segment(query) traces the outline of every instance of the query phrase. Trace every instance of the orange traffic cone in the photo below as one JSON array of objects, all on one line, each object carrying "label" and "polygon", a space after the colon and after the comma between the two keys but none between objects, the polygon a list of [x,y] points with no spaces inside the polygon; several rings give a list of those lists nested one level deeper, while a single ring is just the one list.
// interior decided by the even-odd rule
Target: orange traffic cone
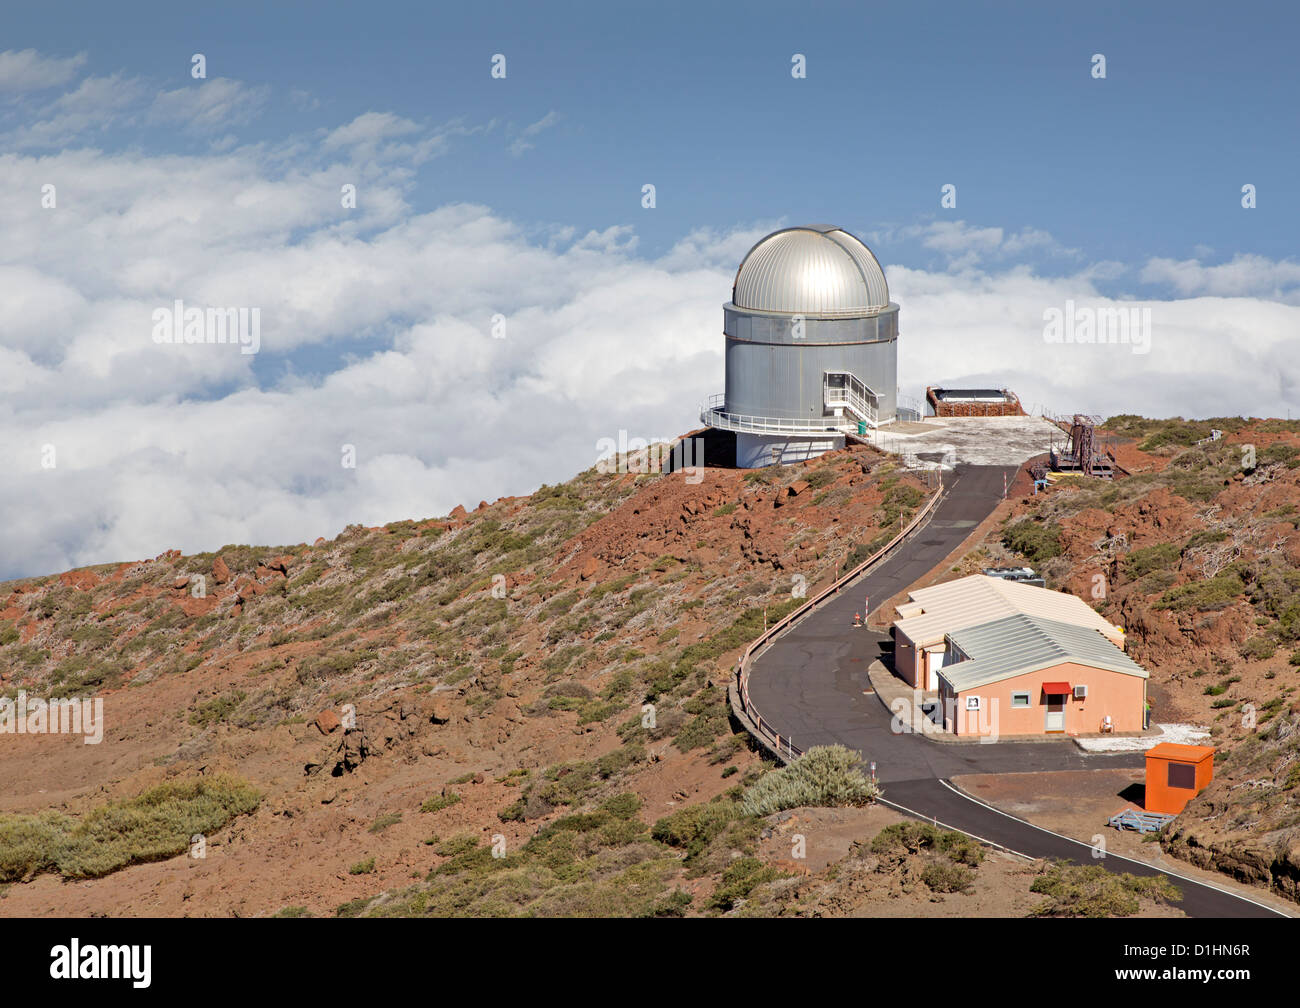
[{"label": "orange traffic cone", "polygon": [[862,627],[862,619],[860,613],[855,613],[854,618],[854,627]]}]

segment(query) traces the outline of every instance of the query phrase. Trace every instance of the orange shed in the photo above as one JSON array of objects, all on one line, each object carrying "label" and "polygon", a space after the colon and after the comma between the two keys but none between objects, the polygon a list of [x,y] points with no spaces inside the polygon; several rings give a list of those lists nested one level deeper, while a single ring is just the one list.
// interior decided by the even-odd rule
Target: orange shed
[{"label": "orange shed", "polygon": [[1213,764],[1215,751],[1214,747],[1167,743],[1161,743],[1146,752],[1145,811],[1173,815],[1179,814],[1188,802],[1205,788],[1213,778]]}]

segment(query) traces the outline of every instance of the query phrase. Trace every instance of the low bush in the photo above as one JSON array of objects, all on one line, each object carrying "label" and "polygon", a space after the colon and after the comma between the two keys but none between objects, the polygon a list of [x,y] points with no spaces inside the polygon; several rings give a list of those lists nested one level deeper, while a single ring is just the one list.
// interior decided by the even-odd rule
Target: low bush
[{"label": "low bush", "polygon": [[1195,581],[1167,590],[1154,605],[1156,609],[1211,611],[1224,608],[1234,602],[1244,591],[1244,584],[1239,574],[1234,571],[1227,571],[1207,580]]},{"label": "low bush", "polygon": [[195,835],[210,836],[239,816],[255,811],[261,796],[247,784],[234,778],[220,776],[166,782],[134,798],[110,802],[76,818],[52,811],[38,815],[0,815],[0,882],[19,881],[43,872],[55,872],[69,879],[101,877],[127,866],[166,859],[185,852]]},{"label": "low bush", "polygon": [[652,828],[651,835],[657,841],[685,850],[688,855],[697,855],[740,814],[740,809],[733,801],[723,799],[699,805],[689,806],[657,821]]},{"label": "low bush", "polygon": [[1267,636],[1260,635],[1253,637],[1246,641],[1240,646],[1239,651],[1243,657],[1258,660],[1266,660],[1273,657],[1276,652],[1276,643]]},{"label": "low bush", "polygon": [[940,893],[963,893],[970,889],[976,877],[975,872],[951,861],[936,860],[925,867],[921,873],[922,880],[932,891]]},{"label": "low bush", "polygon": [[959,832],[939,828],[930,824],[907,821],[894,824],[880,831],[871,843],[871,852],[881,855],[911,854],[930,852],[946,855],[952,862],[972,867],[978,866],[984,860],[984,850],[977,841]]},{"label": "low bush", "polygon": [[191,714],[190,719],[191,724],[204,727],[227,720],[230,716],[246,698],[246,693],[241,690],[236,690],[212,699],[202,704]]},{"label": "low bush", "polygon": [[420,807],[421,813],[430,813],[440,811],[461,801],[461,796],[454,792],[444,792],[425,801]]},{"label": "low bush", "polygon": [[401,821],[403,817],[401,813],[386,813],[376,818],[369,829],[370,833],[380,833]]},{"label": "low bush", "polygon": [[1125,568],[1130,578],[1138,579],[1156,571],[1165,570],[1178,562],[1182,551],[1178,545],[1171,543],[1160,543],[1131,551],[1125,558]]},{"label": "low bush", "polygon": [[1126,873],[1114,873],[1099,865],[1083,866],[1058,861],[1045,869],[1032,885],[1030,891],[1047,897],[1030,912],[1035,916],[1078,917],[1108,917],[1131,916],[1140,911],[1140,897],[1166,904],[1182,900],[1181,891],[1164,875],[1145,878]]},{"label": "low bush", "polygon": [[749,897],[755,888],[778,877],[780,871],[753,857],[741,857],[734,861],[724,872],[711,901],[712,906],[725,912],[734,908],[738,902]]},{"label": "low bush", "polygon": [[878,786],[863,775],[857,755],[843,746],[814,747],[786,767],[766,774],[744,792],[742,807],[745,814],[761,816],[800,806],[834,807],[866,805],[880,794]]},{"label": "low bush", "polygon": [[1023,519],[1005,527],[1001,541],[1006,548],[1024,556],[1033,563],[1038,564],[1061,554],[1060,526],[1054,523],[1042,522],[1031,519]]}]

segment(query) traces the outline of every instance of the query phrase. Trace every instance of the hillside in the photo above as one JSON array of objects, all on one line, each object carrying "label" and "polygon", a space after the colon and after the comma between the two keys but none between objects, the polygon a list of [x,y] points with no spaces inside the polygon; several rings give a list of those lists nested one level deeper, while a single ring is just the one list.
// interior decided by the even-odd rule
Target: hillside
[{"label": "hillside", "polygon": [[[698,484],[681,475],[587,472],[566,483],[434,519],[347,529],[334,540],[272,548],[231,545],[213,553],[107,565],[0,585],[0,689],[7,698],[104,696],[104,740],[96,746],[66,735],[10,735],[9,785],[0,799],[0,914],[304,915],[700,914],[946,916],[1096,913],[1178,915],[1176,894],[1121,876],[1027,863],[910,826],[884,806],[754,812],[751,796],[775,773],[729,720],[724,689],[740,649],[775,619],[889,539],[924,501],[927,488],[888,457],[858,446],[803,465],[748,472],[708,468]],[[1295,432],[1240,426],[1224,442],[1184,449],[1200,428],[1127,419],[1121,457],[1133,475],[1110,486],[1069,479],[1040,496],[1022,496],[1023,474],[999,513],[1010,514],[957,569],[1022,556],[1042,565],[1051,583],[1089,595],[1097,573],[1106,577],[1098,608],[1128,628],[1134,653],[1152,668],[1158,719],[1210,722],[1226,752],[1215,786],[1179,821],[1172,852],[1294,896],[1292,843],[1295,611]],[[1247,472],[1231,467],[1243,436],[1257,439],[1261,463]],[[1251,731],[1229,716],[1253,701],[1260,714]],[[1238,779],[1269,773],[1273,790],[1251,784],[1246,803]]]},{"label": "hillside", "polygon": [[[1190,862],[1300,900],[1300,695],[1300,421],[1224,419],[1152,421],[1125,415],[1106,421],[1106,431],[1124,440],[1118,456],[1132,475],[1109,484],[1070,477],[1045,493],[1022,499],[1013,518],[983,547],[988,555],[1023,557],[1041,566],[1049,582],[1091,600],[1109,620],[1128,630],[1128,651],[1149,669],[1154,721],[1209,724],[1218,753],[1215,782],[1172,824],[1165,849]],[[1225,432],[1221,439],[1198,444],[1214,427]]]},{"label": "hillside", "polygon": [[[567,483],[437,519],[346,530],[331,542],[272,548],[230,545],[214,553],[106,565],[0,586],[0,685],[8,698],[103,696],[106,729],[98,746],[67,735],[11,735],[0,830],[0,914],[185,914],[358,913],[432,872],[441,903],[408,894],[403,912],[704,912],[732,857],[754,850],[758,820],[734,814],[739,782],[751,782],[765,767],[727,723],[724,681],[740,647],[800,599],[897,530],[923,500],[922,486],[871,451],[856,449],[803,467],[748,473],[710,469],[694,485],[683,476],[585,473]],[[508,853],[509,893],[480,891],[477,872],[495,836]],[[652,823],[682,813],[708,818],[699,835],[650,835]],[[194,824],[204,824],[204,857],[183,857]],[[121,833],[104,841],[104,822]]]}]

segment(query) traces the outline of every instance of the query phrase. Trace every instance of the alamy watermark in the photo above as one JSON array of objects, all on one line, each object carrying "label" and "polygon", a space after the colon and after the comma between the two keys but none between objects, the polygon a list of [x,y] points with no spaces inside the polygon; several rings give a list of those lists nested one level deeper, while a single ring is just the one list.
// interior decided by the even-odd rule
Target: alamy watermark
[{"label": "alamy watermark", "polygon": [[1147,306],[1120,307],[1116,306],[1097,307],[1077,306],[1073,299],[1066,299],[1064,310],[1055,306],[1044,309],[1043,318],[1045,324],[1043,332],[1045,343],[1057,344],[1128,345],[1134,355],[1145,355],[1151,351],[1151,308]]},{"label": "alamy watermark", "polygon": [[103,699],[54,699],[28,698],[26,691],[20,691],[15,699],[0,696],[0,734],[81,734],[85,744],[99,744],[103,738]]},{"label": "alamy watermark", "polygon": [[934,700],[918,689],[912,689],[910,697],[898,696],[888,704],[892,715],[890,728],[893,734],[930,733],[944,733],[967,737],[976,735],[981,743],[992,743],[1000,740],[998,698],[965,697],[965,704],[959,704],[956,696],[947,695]]},{"label": "alamy watermark", "polygon": [[171,307],[158,307],[152,311],[153,343],[175,345],[224,344],[240,344],[241,354],[252,355],[260,351],[261,327],[260,307],[239,307],[213,308],[185,307],[184,302],[178,298]]},{"label": "alamy watermark", "polygon": [[657,439],[629,438],[626,430],[620,429],[617,438],[600,438],[595,445],[598,458],[595,468],[600,474],[616,474],[627,473],[642,474],[683,472],[687,484],[699,484],[703,481],[704,461],[704,438]]}]

